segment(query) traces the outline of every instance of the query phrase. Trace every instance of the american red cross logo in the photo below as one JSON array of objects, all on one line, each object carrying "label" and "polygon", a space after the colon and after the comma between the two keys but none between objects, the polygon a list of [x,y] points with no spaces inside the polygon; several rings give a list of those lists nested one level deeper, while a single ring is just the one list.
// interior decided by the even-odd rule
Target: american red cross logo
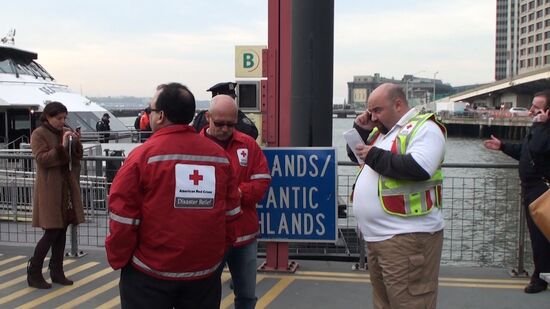
[{"label": "american red cross logo", "polygon": [[189,175],[189,180],[192,180],[195,186],[197,186],[202,179],[203,181],[203,176],[199,174],[199,171],[195,169],[192,174]]},{"label": "american red cross logo", "polygon": [[243,150],[241,153],[241,155],[243,158],[246,157],[247,153]]}]

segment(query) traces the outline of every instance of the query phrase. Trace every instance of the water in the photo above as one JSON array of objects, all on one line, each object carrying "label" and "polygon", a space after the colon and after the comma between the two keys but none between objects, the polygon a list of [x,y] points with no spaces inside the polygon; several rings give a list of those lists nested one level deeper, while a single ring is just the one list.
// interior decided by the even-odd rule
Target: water
[{"label": "water", "polygon": [[[448,137],[446,146],[445,163],[513,163],[518,161],[516,161],[501,152],[487,150],[483,145],[482,140],[474,138]],[[338,160],[348,160],[345,148],[345,142],[342,136],[343,132],[352,128],[354,119],[350,118],[333,118],[333,146],[338,148]]]},{"label": "water", "polygon": [[[446,146],[445,163],[493,163],[497,164],[506,163],[517,163],[517,161],[498,151],[490,151],[483,147],[482,139],[471,138],[449,137]],[[349,161],[346,151],[346,143],[342,136],[343,132],[352,128],[354,119],[352,118],[333,118],[333,128],[332,145],[337,148],[337,157],[338,161]],[[480,169],[483,173],[476,173],[472,174],[470,170],[466,171],[463,169],[452,169],[454,170],[463,171],[470,176],[487,176],[487,169]],[[127,126],[133,126],[135,117],[120,117],[119,119]],[[491,174],[488,176],[500,176],[500,174]],[[517,173],[517,171],[512,169],[507,171]]]},{"label": "water", "polygon": [[[472,265],[514,265],[517,255],[517,241],[519,183],[516,169],[462,168],[444,168],[443,211],[446,223],[443,259],[448,263],[458,262],[463,264],[472,263]],[[445,163],[501,163],[518,163],[501,152],[485,150],[481,139],[471,138],[449,137],[446,144]],[[353,126],[354,118],[333,118],[333,145],[337,150],[337,161],[349,161],[342,133]],[[338,196],[345,202],[349,196],[351,184],[358,169],[354,166],[340,166],[338,170]],[[343,224],[349,226],[355,226],[354,216],[348,216]],[[121,120],[128,125],[133,125],[134,117],[122,117]],[[348,213],[353,214],[349,208]],[[525,259],[530,260],[528,255]]]}]

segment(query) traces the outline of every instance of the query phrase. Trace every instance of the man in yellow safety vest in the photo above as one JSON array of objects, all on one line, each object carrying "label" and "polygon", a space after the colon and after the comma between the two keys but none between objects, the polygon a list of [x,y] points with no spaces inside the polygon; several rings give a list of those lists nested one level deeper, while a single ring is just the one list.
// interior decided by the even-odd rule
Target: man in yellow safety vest
[{"label": "man in yellow safety vest", "polygon": [[404,92],[399,85],[386,83],[379,86],[369,95],[367,111],[356,118],[354,126],[359,132],[367,144],[358,144],[352,150],[365,163],[357,178],[353,195],[354,212],[360,229],[367,243],[370,277],[373,287],[373,302],[375,308],[435,308],[437,301],[438,278],[442,247],[444,222],[441,210],[441,190],[443,177],[441,171],[441,165],[443,161],[446,136],[446,128],[436,120],[433,114],[421,114],[416,110],[409,107]]}]

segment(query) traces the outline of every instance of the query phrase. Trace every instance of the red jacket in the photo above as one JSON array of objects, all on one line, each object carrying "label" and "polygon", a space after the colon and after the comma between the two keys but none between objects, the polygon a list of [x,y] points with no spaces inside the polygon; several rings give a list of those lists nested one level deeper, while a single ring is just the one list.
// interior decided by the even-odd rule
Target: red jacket
[{"label": "red jacket", "polygon": [[145,111],[141,116],[139,126],[141,131],[150,131],[151,129],[150,124],[149,113],[148,115]]},{"label": "red jacket", "polygon": [[[266,158],[261,149],[253,138],[237,130],[233,130],[233,135],[226,149],[226,153],[230,158],[234,174],[238,180],[238,186],[241,193],[241,207],[243,215],[236,220],[230,223],[235,232],[236,238],[234,245],[236,247],[243,246],[253,241],[259,234],[259,225],[256,204],[262,199],[270,184],[271,178]],[[200,133],[204,136],[207,128],[203,128]]]},{"label": "red jacket", "polygon": [[221,263],[227,245],[226,233],[229,241],[235,240],[227,223],[241,215],[238,192],[228,156],[220,146],[196,133],[192,127],[185,125],[173,125],[159,130],[145,143],[132,151],[115,177],[110,190],[109,202],[110,220],[109,224],[110,232],[105,243],[109,264],[115,269],[122,268],[130,262],[138,269],[156,278],[175,280],[194,280],[210,276]]}]

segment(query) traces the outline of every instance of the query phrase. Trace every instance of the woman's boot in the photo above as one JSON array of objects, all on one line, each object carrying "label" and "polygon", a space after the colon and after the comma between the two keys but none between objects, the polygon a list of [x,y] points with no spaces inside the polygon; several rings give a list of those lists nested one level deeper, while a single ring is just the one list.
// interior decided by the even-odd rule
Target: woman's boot
[{"label": "woman's boot", "polygon": [[57,283],[63,285],[72,285],[73,281],[66,278],[63,269],[63,263],[65,247],[66,235],[66,228],[60,231],[59,236],[57,237],[52,245],[51,258],[49,265],[50,273],[51,278],[52,282]]},{"label": "woman's boot", "polygon": [[62,259],[60,263],[55,261],[52,259],[50,262],[49,266],[50,270],[50,274],[52,282],[57,283],[63,285],[73,285],[73,281],[65,277],[65,273],[64,275]]},{"label": "woman's boot", "polygon": [[44,263],[39,263],[33,260],[35,258],[31,258],[28,262],[27,267],[27,280],[29,287],[34,287],[40,289],[47,289],[51,288],[51,283],[46,282],[42,274],[42,264]]}]

